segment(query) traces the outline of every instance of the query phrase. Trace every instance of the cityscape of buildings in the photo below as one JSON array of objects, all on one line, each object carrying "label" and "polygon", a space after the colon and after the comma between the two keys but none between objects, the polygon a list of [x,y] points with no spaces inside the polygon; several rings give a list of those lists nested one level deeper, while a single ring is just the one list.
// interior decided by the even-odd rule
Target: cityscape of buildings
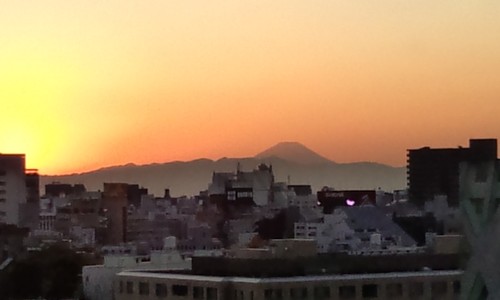
[{"label": "cityscape of buildings", "polygon": [[468,147],[444,149],[422,148],[408,150],[408,186],[391,192],[379,189],[339,190],[328,186],[315,191],[308,182],[297,184],[276,181],[271,164],[260,164],[252,170],[243,170],[239,163],[232,172],[215,172],[207,180],[207,188],[196,195],[173,197],[167,187],[162,195],[151,195],[147,188],[133,183],[103,182],[102,190],[87,190],[86,185],[55,182],[41,188],[38,170],[26,169],[24,154],[0,154],[0,275],[14,268],[17,260],[55,244],[94,258],[98,263],[82,266],[80,290],[69,296],[88,300],[165,299],[249,300],[302,299],[500,299],[499,268],[500,245],[495,238],[500,232],[500,216],[497,210],[500,200],[500,165],[496,139],[471,139]]}]

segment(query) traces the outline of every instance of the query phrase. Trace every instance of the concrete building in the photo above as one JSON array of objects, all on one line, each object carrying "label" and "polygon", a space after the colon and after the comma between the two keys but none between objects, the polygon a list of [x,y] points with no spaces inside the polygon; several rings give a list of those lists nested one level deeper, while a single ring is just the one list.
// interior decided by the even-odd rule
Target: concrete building
[{"label": "concrete building", "polygon": [[366,206],[344,207],[339,207],[332,212],[334,213],[324,215],[322,222],[296,222],[294,233],[296,238],[305,238],[312,239],[316,241],[319,253],[333,252],[337,251],[358,252],[380,250],[394,251],[399,248],[412,249],[416,247],[417,243],[388,216],[385,213],[381,208],[371,205]]},{"label": "concrete building", "polygon": [[[66,238],[71,240],[73,245],[78,247],[89,246],[93,246],[104,243],[106,238],[105,233],[107,231],[108,219],[102,211],[102,201],[100,192],[82,192],[80,193],[64,195],[64,201],[53,201],[60,198],[52,198],[44,199],[44,202],[51,201],[48,205],[56,211],[55,218],[52,229],[60,233]],[[49,229],[51,218],[51,212],[44,210],[40,217],[44,222],[39,225],[44,225]]]},{"label": "concrete building", "polygon": [[[327,256],[315,256],[315,248],[311,241],[287,240],[276,244],[275,252],[264,250],[263,254],[257,249],[249,249],[244,257],[193,257],[191,272],[159,271],[126,271],[118,273],[114,282],[114,300],[169,299],[177,300],[184,299],[224,300],[228,299],[245,300],[302,299],[320,300],[333,299],[399,299],[403,300],[425,299],[456,300],[459,294],[461,270],[456,270],[458,258],[447,256],[418,255],[391,257],[352,257],[345,254],[341,257]],[[432,270],[421,271],[423,266],[429,266]]]},{"label": "concrete building", "polygon": [[209,276],[175,273],[139,271],[126,271],[118,273],[115,280],[114,300],[133,300],[152,299],[193,300],[197,299],[212,300],[258,300],[291,299],[319,300],[334,299],[350,299],[359,300],[363,299],[396,300],[430,299],[449,300],[458,299],[459,281],[463,271],[455,270],[448,271],[427,271],[361,274],[303,276],[267,278],[222,276]]},{"label": "concrete building", "polygon": [[139,256],[131,254],[118,254],[104,256],[104,265],[85,266],[82,271],[83,289],[86,300],[106,300],[113,299],[113,281],[116,274],[124,270],[132,270],[136,269],[141,270],[182,270],[191,268],[190,261],[183,259],[178,252],[172,251],[166,252],[154,252],[147,256]]},{"label": "concrete building", "polygon": [[481,162],[466,162],[460,165],[460,207],[464,219],[463,224],[464,232],[470,248],[470,257],[467,265],[462,283],[463,289],[462,299],[478,300],[483,299],[489,300],[500,299],[500,272],[500,244],[498,240],[500,232],[500,180],[500,159]]},{"label": "concrete building", "polygon": [[241,171],[238,166],[236,173],[218,173],[214,172],[212,178],[212,182],[209,184],[208,191],[209,196],[212,201],[222,201],[228,204],[235,205],[242,204],[264,206],[269,204],[272,199],[272,189],[274,181],[272,166],[261,164],[255,169],[249,172]]},{"label": "concrete building", "polygon": [[12,260],[14,258],[24,253],[25,249],[24,243],[24,239],[28,236],[29,232],[28,228],[19,228],[14,225],[0,224],[0,270],[7,266]]},{"label": "concrete building", "polygon": [[458,206],[459,200],[459,163],[465,162],[491,161],[497,158],[497,139],[471,139],[469,143],[469,148],[450,148],[432,149],[428,147],[408,150],[408,163],[407,168],[408,178],[409,196],[411,201],[422,207],[426,201],[433,199],[435,195],[443,195],[447,197],[450,206]]},{"label": "concrete building", "polygon": [[39,187],[38,189],[39,180],[39,176],[36,170],[26,169],[25,164],[25,154],[0,154],[0,223],[11,224],[21,227],[27,227],[31,229],[36,229],[38,225]]}]

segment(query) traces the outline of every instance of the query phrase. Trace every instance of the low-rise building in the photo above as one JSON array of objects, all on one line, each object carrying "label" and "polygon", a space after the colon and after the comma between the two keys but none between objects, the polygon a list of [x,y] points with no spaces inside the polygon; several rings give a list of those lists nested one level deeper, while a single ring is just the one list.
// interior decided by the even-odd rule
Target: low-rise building
[{"label": "low-rise building", "polygon": [[83,289],[86,300],[106,300],[113,299],[113,281],[117,273],[126,270],[182,270],[191,268],[190,261],[182,258],[178,252],[174,251],[168,251],[166,252],[154,252],[147,256],[139,256],[132,254],[120,254],[108,255],[104,257],[104,264],[100,265],[88,266],[83,267],[82,273]]}]

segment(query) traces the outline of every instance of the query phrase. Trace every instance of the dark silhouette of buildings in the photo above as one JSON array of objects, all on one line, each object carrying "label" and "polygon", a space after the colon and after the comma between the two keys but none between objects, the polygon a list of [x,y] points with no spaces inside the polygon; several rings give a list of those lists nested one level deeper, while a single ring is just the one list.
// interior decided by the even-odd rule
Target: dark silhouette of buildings
[{"label": "dark silhouette of buildings", "polygon": [[141,199],[143,195],[147,195],[148,193],[148,189],[146,188],[141,187],[137,184],[128,184],[127,187],[127,199],[128,205],[134,205],[136,208],[141,206]]},{"label": "dark silhouette of buildings", "polygon": [[497,157],[497,139],[471,139],[469,143],[469,148],[445,148],[433,149],[429,147],[408,150],[407,171],[408,178],[409,197],[412,202],[420,206],[424,205],[425,201],[432,200],[435,195],[445,195],[450,206],[458,206],[459,200],[459,164],[462,162],[478,162],[495,160]]},{"label": "dark silhouette of buildings", "polygon": [[53,182],[55,183],[46,184],[45,187],[45,195],[49,196],[56,197],[64,196],[74,194],[80,194],[86,192],[86,187],[82,184],[76,184],[74,185],[62,183]]}]

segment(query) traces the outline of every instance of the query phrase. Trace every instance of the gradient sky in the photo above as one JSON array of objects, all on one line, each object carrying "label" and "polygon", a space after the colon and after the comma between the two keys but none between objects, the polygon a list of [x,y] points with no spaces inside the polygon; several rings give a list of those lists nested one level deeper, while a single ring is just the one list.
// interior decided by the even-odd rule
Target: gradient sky
[{"label": "gradient sky", "polygon": [[0,153],[26,153],[29,167],[39,168],[42,173],[58,174],[84,171],[110,165],[210,158],[251,156],[280,141],[298,141],[336,162],[373,161],[401,166],[405,165],[407,148],[466,146],[470,137],[500,137],[500,1],[442,1],[356,0],[190,1],[66,0],[0,1]]}]

